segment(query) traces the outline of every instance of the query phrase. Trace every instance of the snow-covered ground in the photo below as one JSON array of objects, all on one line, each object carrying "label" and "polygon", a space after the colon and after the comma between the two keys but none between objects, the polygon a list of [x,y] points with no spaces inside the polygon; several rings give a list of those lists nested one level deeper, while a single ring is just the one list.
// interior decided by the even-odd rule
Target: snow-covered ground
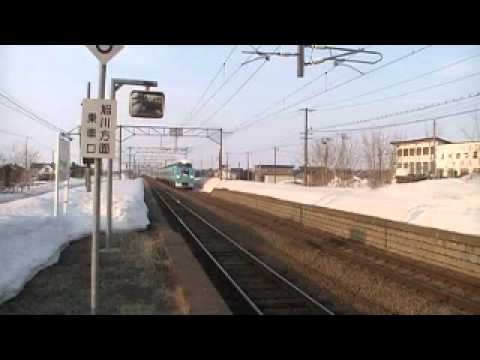
[{"label": "snow-covered ground", "polygon": [[210,192],[215,188],[223,188],[235,191],[258,194],[295,202],[337,209],[430,227],[454,231],[467,234],[480,235],[480,176],[469,176],[464,178],[435,180],[429,180],[413,183],[394,184],[375,189],[369,189],[365,184],[359,183],[355,188],[321,187],[305,187],[294,184],[270,184],[242,181],[221,181],[214,177],[205,183],[202,191]]},{"label": "snow-covered ground", "polygon": [[[71,241],[76,240],[90,233],[92,228],[92,200],[93,192],[87,193],[82,185],[70,190],[68,211],[66,216],[53,217],[53,192],[46,193],[41,195],[0,204],[0,303],[13,297],[20,292],[26,282],[42,269],[57,262],[61,251]],[[140,229],[144,229],[149,224],[148,215],[148,209],[144,201],[143,179],[129,180],[113,181],[113,190],[112,226],[114,231],[118,230],[122,231]],[[105,182],[102,186],[101,225],[105,229],[106,202]]]},{"label": "snow-covered ground", "polygon": [[[55,182],[53,181],[37,181],[30,188],[28,191],[18,192],[0,192],[0,204],[3,203],[26,198],[34,196],[53,191]],[[73,178],[70,181],[70,187],[76,187],[84,185],[85,179]]]}]

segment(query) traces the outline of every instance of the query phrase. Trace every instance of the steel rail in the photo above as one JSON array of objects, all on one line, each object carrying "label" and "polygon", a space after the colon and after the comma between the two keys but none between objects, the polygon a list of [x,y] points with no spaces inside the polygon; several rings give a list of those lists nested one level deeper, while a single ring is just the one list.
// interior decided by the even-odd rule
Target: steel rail
[{"label": "steel rail", "polygon": [[[288,285],[292,289],[302,296],[307,299],[313,304],[321,309],[329,315],[335,315],[334,312],[329,309],[320,303],[304,291],[280,274],[249,251],[239,244],[232,239],[226,234],[202,217],[192,209],[177,199],[169,193],[166,194],[179,205],[212,229],[253,260],[260,265],[279,280],[283,283]],[[209,255],[212,259],[213,259],[213,256]],[[222,269],[221,265],[217,265]],[[199,241],[197,238],[196,240],[198,243]],[[204,247],[202,243],[202,250]],[[205,249],[206,253],[209,251]],[[219,263],[215,261],[216,265]]]}]

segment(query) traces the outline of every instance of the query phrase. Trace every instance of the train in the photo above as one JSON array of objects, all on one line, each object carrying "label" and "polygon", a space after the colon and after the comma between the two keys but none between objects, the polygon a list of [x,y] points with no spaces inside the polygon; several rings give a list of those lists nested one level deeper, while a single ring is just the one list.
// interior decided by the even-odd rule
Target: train
[{"label": "train", "polygon": [[175,188],[180,188],[193,189],[195,179],[194,174],[194,170],[190,161],[186,160],[184,160],[174,163],[160,169],[158,174],[158,178],[162,181]]}]

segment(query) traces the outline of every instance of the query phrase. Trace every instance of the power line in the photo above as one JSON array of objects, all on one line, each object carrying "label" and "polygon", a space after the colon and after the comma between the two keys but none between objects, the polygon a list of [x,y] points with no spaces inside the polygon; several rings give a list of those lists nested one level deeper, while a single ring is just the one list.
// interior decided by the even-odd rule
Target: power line
[{"label": "power line", "polygon": [[209,83],[197,102],[190,112],[190,118],[197,107],[201,102],[217,78],[225,67],[226,63],[228,62],[230,58],[233,54],[236,49],[237,49],[238,45],[234,45],[236,46],[233,46],[226,58],[222,63],[217,72]]},{"label": "power line", "polygon": [[39,142],[35,139],[30,136],[19,134],[2,129],[0,129],[0,133],[2,133],[13,136],[22,138],[28,140],[32,140],[37,144],[46,148],[53,150],[53,148],[49,146],[43,144]]},{"label": "power line", "polygon": [[[224,107],[230,103],[233,99],[253,78],[261,69],[266,63],[268,61],[264,60],[257,68],[240,86],[230,97],[227,101],[222,104],[219,109],[218,109],[209,117],[205,120],[199,124],[199,126],[209,121],[219,113]],[[279,48],[278,46],[277,49]]]},{"label": "power line", "polygon": [[300,100],[272,113],[268,114],[261,118],[252,120],[251,122],[240,128],[236,129],[237,134],[240,130],[244,130],[252,125],[268,118],[298,105],[321,95],[339,88],[365,76],[385,68],[389,66],[399,62],[407,58],[417,54],[433,46],[429,45],[418,49],[416,49],[406,54],[392,60],[378,67],[359,75],[349,79],[334,86],[309,96]]},{"label": "power line", "polygon": [[[329,73],[337,67],[336,65],[333,65],[330,69],[322,73],[318,76],[301,86],[296,89],[281,99],[273,103],[262,111],[262,112],[254,116],[255,117],[261,116],[264,113],[276,105],[283,102],[292,96],[298,93],[315,82],[326,76]],[[369,45],[365,47],[362,49],[367,49],[373,46]],[[354,54],[347,56],[346,59],[350,58]],[[312,50],[311,48],[312,52],[313,54],[313,48]],[[241,126],[242,124],[238,125]]]},{"label": "power line", "polygon": [[406,122],[389,124],[373,126],[369,127],[357,128],[344,129],[338,130],[339,129],[333,130],[323,130],[318,132],[326,133],[339,132],[337,131],[348,132],[353,132],[369,130],[375,130],[387,128],[394,127],[409,125],[430,121],[443,119],[455,116],[459,116],[480,111],[477,109],[472,109],[450,114],[437,116],[428,118],[409,121]]},{"label": "power line", "polygon": [[477,57],[480,56],[480,53],[478,53],[473,55],[462,58],[450,63],[444,65],[440,67],[430,71],[420,74],[408,79],[404,80],[379,88],[357,95],[320,106],[317,108],[321,109],[324,107],[328,107],[332,105],[345,102],[372,94],[378,92],[411,82],[443,70],[453,67]]},{"label": "power line", "polygon": [[[446,100],[439,102],[433,103],[419,107],[411,109],[399,111],[392,113],[385,114],[378,116],[366,119],[348,122],[322,127],[318,129],[314,129],[314,131],[319,131],[334,128],[365,123],[378,120],[383,120],[389,118],[408,114],[426,110],[437,107],[442,106],[453,104],[463,101],[475,98],[480,96],[480,91],[475,93],[464,96]],[[342,131],[340,128],[338,131]]]},{"label": "power line", "polygon": [[4,90],[0,90],[0,96],[8,101],[17,108],[12,107],[10,104],[0,103],[2,105],[10,109],[22,114],[39,123],[43,125],[53,131],[58,132],[66,132],[62,129],[53,124],[37,115],[33,112],[24,106],[19,103],[18,100],[14,99],[12,96],[7,94]]},{"label": "power line", "polygon": [[465,80],[480,75],[480,72],[476,72],[459,78],[444,82],[443,82],[418,89],[394,95],[359,103],[347,105],[331,108],[324,109],[320,111],[330,111],[348,108],[367,105],[392,99],[402,97],[440,87]]},{"label": "power line", "polygon": [[[243,67],[244,66],[240,65],[239,66],[217,89],[214,93],[203,102],[203,104],[197,108],[192,115],[189,121],[190,123],[196,115],[217,95],[224,86],[230,82],[233,78]],[[253,55],[249,57],[248,56],[247,60],[253,57]],[[261,46],[260,45],[257,49],[257,50],[261,48]]]}]

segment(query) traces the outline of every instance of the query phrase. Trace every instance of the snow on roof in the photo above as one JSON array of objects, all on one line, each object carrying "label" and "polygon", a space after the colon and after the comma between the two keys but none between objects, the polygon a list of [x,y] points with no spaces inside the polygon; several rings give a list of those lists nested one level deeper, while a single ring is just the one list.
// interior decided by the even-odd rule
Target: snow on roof
[{"label": "snow on roof", "polygon": [[396,144],[415,143],[420,142],[431,141],[435,140],[439,142],[442,142],[450,144],[451,142],[445,139],[438,137],[435,138],[431,137],[423,137],[425,138],[420,138],[408,140],[403,140],[393,141],[390,143],[394,145]]}]

